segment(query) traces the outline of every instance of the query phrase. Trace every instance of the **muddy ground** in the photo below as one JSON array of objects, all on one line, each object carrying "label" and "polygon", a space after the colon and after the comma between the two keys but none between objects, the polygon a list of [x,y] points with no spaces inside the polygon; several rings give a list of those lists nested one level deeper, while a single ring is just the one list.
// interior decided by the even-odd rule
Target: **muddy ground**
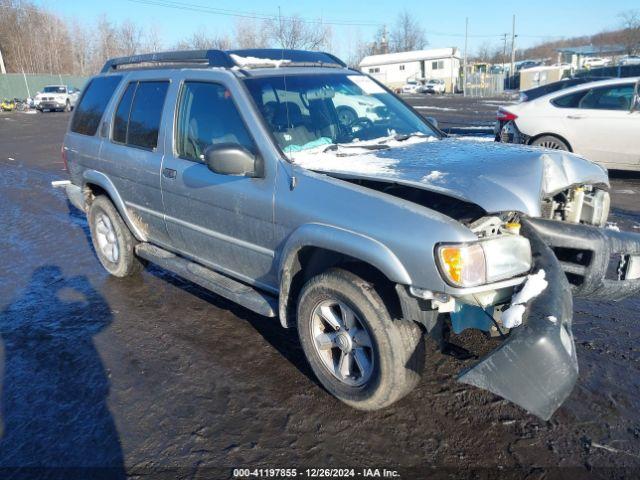
[{"label": "muddy ground", "polygon": [[[93,470],[47,470],[61,478],[231,478],[233,467],[365,467],[398,469],[402,478],[433,478],[433,466],[444,476],[475,471],[476,479],[508,474],[516,478],[636,478],[640,473],[640,357],[638,317],[640,299],[598,303],[577,301],[574,328],[580,366],[580,378],[571,396],[549,422],[542,421],[494,395],[453,381],[456,372],[470,363],[439,354],[430,342],[424,379],[414,392],[387,410],[371,413],[353,411],[325,392],[314,379],[298,345],[295,331],[282,330],[277,322],[257,316],[190,283],[153,268],[134,279],[118,280],[105,274],[89,246],[87,223],[80,213],[70,209],[62,193],[49,187],[50,180],[66,178],[58,151],[69,117],[64,113],[30,114],[0,114],[0,360],[1,402],[0,477],[25,478],[44,473],[39,467],[99,467]],[[613,217],[623,229],[640,231],[640,177],[626,176],[613,179]],[[493,104],[485,113],[466,115],[467,126],[491,124]],[[451,99],[423,99],[443,108],[457,108]],[[434,110],[443,114],[457,113],[450,110]]]}]

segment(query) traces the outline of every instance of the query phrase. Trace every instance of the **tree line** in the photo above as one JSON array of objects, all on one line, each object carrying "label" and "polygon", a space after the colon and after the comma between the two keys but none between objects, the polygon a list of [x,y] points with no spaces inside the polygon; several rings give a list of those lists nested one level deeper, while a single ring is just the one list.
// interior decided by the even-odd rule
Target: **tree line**
[{"label": "tree line", "polygon": [[[104,14],[91,22],[80,22],[76,17],[66,21],[54,13],[27,0],[0,0],[0,46],[7,72],[89,75],[97,73],[108,58],[175,49],[195,49],[266,48],[270,47],[332,51],[333,32],[331,26],[318,21],[310,21],[296,15],[262,20],[243,18],[236,20],[229,33],[217,33],[201,28],[172,45],[165,45],[158,30],[154,28],[144,28],[132,21],[112,22]],[[372,54],[412,50],[424,48],[427,44],[425,31],[407,11],[399,13],[396,24],[389,30],[381,28],[370,42],[357,40],[348,59],[349,65],[356,66],[364,56]]]}]

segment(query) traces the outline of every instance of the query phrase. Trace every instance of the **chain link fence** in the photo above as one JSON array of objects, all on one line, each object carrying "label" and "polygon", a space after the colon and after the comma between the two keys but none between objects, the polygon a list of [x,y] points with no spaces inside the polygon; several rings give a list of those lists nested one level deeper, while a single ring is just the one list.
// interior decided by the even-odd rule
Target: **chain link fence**
[{"label": "chain link fence", "polygon": [[47,85],[67,85],[81,89],[87,81],[88,77],[68,75],[24,74],[18,74],[13,73],[9,74],[0,74],[0,99],[5,98],[15,98],[24,99],[28,97],[33,97]]}]

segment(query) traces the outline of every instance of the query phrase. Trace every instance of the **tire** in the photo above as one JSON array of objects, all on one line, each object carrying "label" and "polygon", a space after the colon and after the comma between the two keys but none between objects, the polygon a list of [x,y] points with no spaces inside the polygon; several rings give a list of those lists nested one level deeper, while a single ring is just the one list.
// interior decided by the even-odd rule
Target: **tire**
[{"label": "tire", "polygon": [[564,141],[557,137],[553,135],[545,135],[536,139],[529,144],[535,146],[556,150],[570,151],[569,145]]},{"label": "tire", "polygon": [[336,109],[339,122],[344,126],[349,126],[354,123],[354,122],[358,117],[356,111],[349,107],[340,107]]},{"label": "tire", "polygon": [[142,263],[134,254],[134,248],[137,242],[122,219],[120,215],[110,200],[105,196],[97,196],[91,205],[88,215],[92,241],[98,259],[107,272],[116,277],[124,277],[131,276],[141,271],[144,267]]},{"label": "tire", "polygon": [[71,111],[71,107],[70,102],[67,98],[65,105],[64,112],[69,112]]},{"label": "tire", "polygon": [[[418,325],[410,321],[392,319],[383,300],[371,284],[354,274],[343,269],[331,269],[314,277],[307,282],[300,293],[297,309],[298,334],[307,359],[318,380],[331,394],[351,407],[361,410],[377,410],[390,405],[410,392],[420,381],[425,359],[425,346],[423,334]],[[332,327],[327,318],[338,324],[338,328]],[[342,365],[348,365],[345,376]],[[314,339],[322,337],[322,341],[318,342]],[[348,314],[349,309],[354,317]]]}]

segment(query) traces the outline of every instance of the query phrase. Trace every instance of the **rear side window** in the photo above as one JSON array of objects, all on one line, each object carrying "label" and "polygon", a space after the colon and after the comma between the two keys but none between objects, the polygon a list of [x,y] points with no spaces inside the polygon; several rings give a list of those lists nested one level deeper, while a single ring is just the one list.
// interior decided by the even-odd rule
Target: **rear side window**
[{"label": "rear side window", "polygon": [[634,84],[627,84],[608,87],[595,88],[591,90],[581,99],[579,108],[586,109],[613,110],[630,110],[634,94]]},{"label": "rear side window", "polygon": [[552,100],[552,104],[560,108],[579,108],[580,102],[583,97],[588,93],[588,90],[583,90],[573,93],[561,96]]},{"label": "rear side window", "polygon": [[121,99],[115,114],[112,140],[117,142],[152,150],[157,147],[158,136],[162,112],[169,83],[168,81],[149,81],[147,82],[135,82],[128,85]]},{"label": "rear side window", "polygon": [[129,84],[119,103],[118,107],[115,114],[113,132],[113,140],[120,143],[126,143],[127,127],[128,127],[130,110],[137,83],[135,82]]},{"label": "rear side window", "polygon": [[121,76],[95,77],[86,88],[84,94],[76,108],[71,124],[71,131],[85,135],[93,136],[96,132],[103,114],[112,95],[122,78]]}]

